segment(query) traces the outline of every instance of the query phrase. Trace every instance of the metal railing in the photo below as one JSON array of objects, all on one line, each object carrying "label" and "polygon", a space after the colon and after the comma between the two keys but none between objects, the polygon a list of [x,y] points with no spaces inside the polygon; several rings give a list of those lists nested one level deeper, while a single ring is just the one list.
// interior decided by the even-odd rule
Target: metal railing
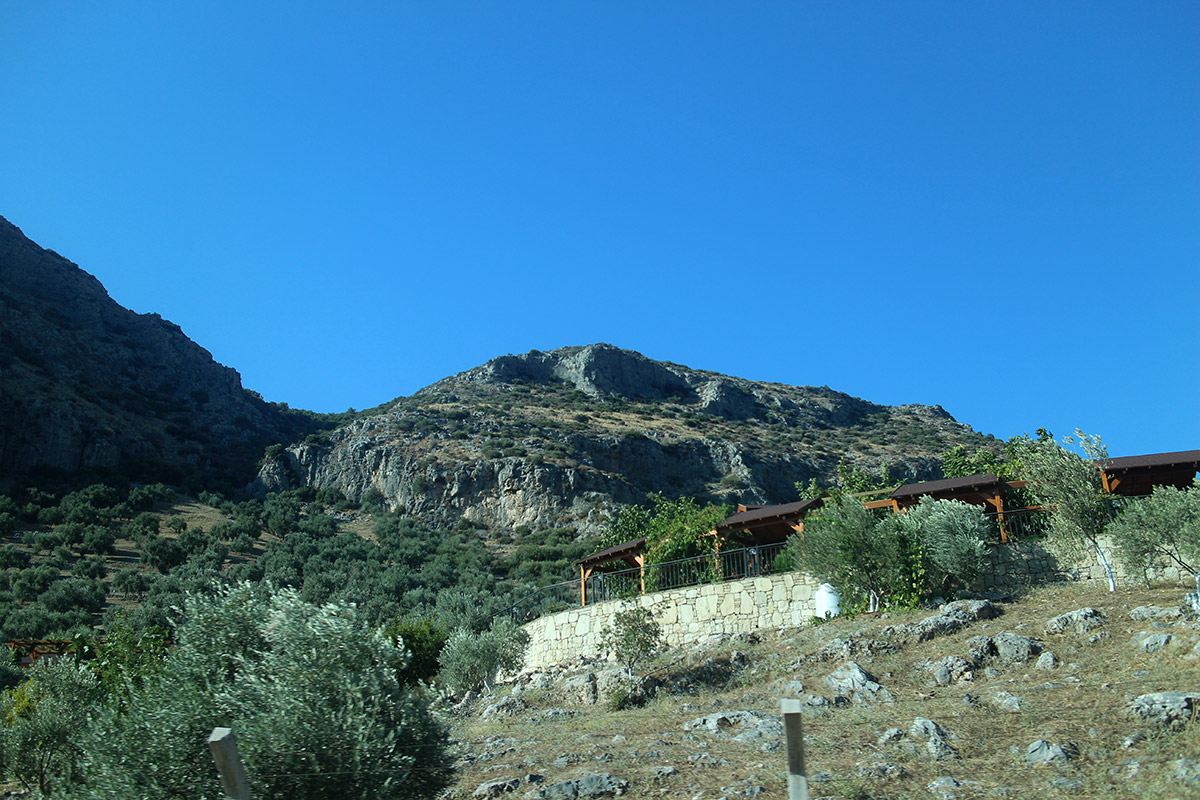
[{"label": "metal railing", "polygon": [[[754,547],[750,547],[647,565],[644,569],[634,568],[595,573],[588,578],[585,588],[588,604],[653,592],[792,571],[794,567],[788,554],[786,542]],[[543,615],[579,606],[581,602],[580,580],[576,579],[537,589],[517,602],[510,610],[515,622],[524,623]]]},{"label": "metal railing", "polygon": [[543,616],[579,606],[581,601],[580,580],[574,579],[539,588],[522,598],[509,609],[509,613],[516,624],[523,624]]},{"label": "metal railing", "polygon": [[[1038,507],[1007,510],[1003,512],[1004,527],[1009,541],[1044,538],[1048,531],[1049,515],[1045,509]],[[989,512],[984,515],[992,524],[995,541],[1002,541],[997,512]]]}]

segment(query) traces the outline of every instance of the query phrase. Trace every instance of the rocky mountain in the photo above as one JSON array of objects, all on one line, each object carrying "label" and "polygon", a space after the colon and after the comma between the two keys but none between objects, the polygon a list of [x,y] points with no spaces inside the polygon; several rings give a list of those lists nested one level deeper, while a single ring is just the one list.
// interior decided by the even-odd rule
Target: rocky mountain
[{"label": "rocky mountain", "polygon": [[445,523],[462,518],[491,529],[574,527],[584,534],[602,531],[620,505],[639,502],[650,492],[706,498],[728,503],[781,503],[797,499],[796,481],[833,480],[839,460],[873,471],[886,462],[896,474],[919,478],[939,477],[938,457],[957,443],[973,448],[995,441],[956,421],[939,406],[883,406],[823,387],[800,387],[751,381],[655,360],[606,344],[503,356],[387,404],[328,435],[315,435],[271,455],[251,489],[262,493],[301,486],[334,487],[353,499],[378,491],[391,508]]},{"label": "rocky mountain", "polygon": [[139,315],[114,303],[98,280],[63,257],[28,240],[18,228],[0,216],[0,476],[24,476],[39,468],[73,472],[83,469],[118,470],[137,478],[220,485],[249,480],[265,447],[273,442],[290,441],[317,427],[313,416],[271,405],[242,387],[238,372],[215,362],[209,353],[186,337],[178,327],[154,314]]}]

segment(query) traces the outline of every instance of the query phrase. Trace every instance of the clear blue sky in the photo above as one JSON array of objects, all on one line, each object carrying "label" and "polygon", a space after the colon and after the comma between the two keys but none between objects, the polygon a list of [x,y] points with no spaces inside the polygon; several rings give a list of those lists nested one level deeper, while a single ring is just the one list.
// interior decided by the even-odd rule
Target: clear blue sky
[{"label": "clear blue sky", "polygon": [[1200,446],[1200,3],[932,3],[356,2],[8,2],[0,6],[0,214],[98,277],[121,305],[169,318],[268,399],[328,412],[372,406],[504,353],[605,341],[661,359],[759,380],[828,386],[880,403],[937,403],[978,430],[1004,437],[1046,426],[1060,436],[1077,426],[1104,436],[1114,456]]}]

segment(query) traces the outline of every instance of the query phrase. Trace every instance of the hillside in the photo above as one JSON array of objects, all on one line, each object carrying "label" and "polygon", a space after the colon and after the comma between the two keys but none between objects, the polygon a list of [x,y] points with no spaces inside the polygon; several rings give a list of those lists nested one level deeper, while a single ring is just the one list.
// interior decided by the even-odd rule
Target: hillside
[{"label": "hillside", "polygon": [[[1163,715],[1165,706],[1136,700],[1154,692],[1200,693],[1200,633],[1179,607],[1182,590],[1130,588],[1114,593],[1072,585],[1036,588],[1018,597],[996,598],[990,611],[956,631],[905,636],[906,626],[934,614],[932,609],[835,619],[823,624],[714,638],[707,646],[670,649],[640,672],[651,698],[643,704],[615,711],[609,698],[624,696],[630,683],[614,662],[582,661],[524,673],[497,695],[458,705],[452,732],[460,745],[459,775],[451,797],[516,798],[599,797],[619,789],[626,797],[787,798],[780,698],[802,700],[807,768],[813,798],[1111,798],[1185,798],[1200,794],[1200,725],[1186,720],[1197,708],[1180,699],[1176,716]],[[1100,613],[1050,625],[1052,619],[1083,607]]]},{"label": "hillside", "polygon": [[215,362],[209,353],[186,337],[178,327],[154,314],[137,314],[114,303],[98,280],[68,260],[28,240],[17,227],[0,217],[0,478],[50,472],[115,471],[138,479],[190,483],[198,487],[243,485],[249,479],[266,445],[289,440],[320,427],[314,416],[271,405],[242,387],[238,372]]},{"label": "hillside", "polygon": [[796,499],[796,481],[833,481],[839,460],[872,471],[887,462],[897,477],[928,478],[939,476],[939,456],[958,443],[973,449],[995,442],[957,421],[939,406],[875,404],[825,387],[805,387],[757,382],[658,361],[604,343],[500,357],[385,405],[330,434],[311,437],[272,454],[253,487],[259,494],[307,485],[335,488],[355,499],[377,490],[392,508],[447,524],[461,517],[488,528],[572,526],[590,534],[601,530],[619,505],[641,501],[649,492],[691,496],[727,503],[780,503]]}]

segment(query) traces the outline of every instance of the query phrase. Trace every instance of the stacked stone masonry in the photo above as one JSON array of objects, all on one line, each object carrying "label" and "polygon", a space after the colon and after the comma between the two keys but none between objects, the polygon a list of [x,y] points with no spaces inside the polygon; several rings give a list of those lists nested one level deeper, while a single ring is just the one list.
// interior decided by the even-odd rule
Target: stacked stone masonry
[{"label": "stacked stone masonry", "polygon": [[[795,627],[806,623],[815,615],[816,581],[804,573],[795,572],[771,576],[695,586],[639,596],[634,602],[653,611],[670,646],[689,645],[713,635],[739,633],[771,628]],[[621,605],[618,601],[609,601],[561,612],[535,620],[524,627],[531,637],[524,667],[531,669],[559,663],[580,656],[598,657],[601,631]]]},{"label": "stacked stone masonry", "polygon": [[[634,602],[653,611],[670,646],[691,645],[711,636],[799,626],[808,623],[816,612],[815,595],[819,582],[804,573],[798,572],[683,588],[640,596]],[[524,666],[529,669],[557,664],[579,656],[598,657],[601,631],[621,605],[615,600],[552,614],[529,623],[525,627],[531,638]],[[1037,542],[993,546],[989,558],[989,568],[980,581],[979,590],[1011,590],[1032,585],[1068,580],[1099,584],[1107,583],[1103,566],[1093,551],[1076,564],[1063,566]],[[1177,585],[1189,582],[1191,577],[1168,565],[1147,571],[1147,576],[1127,574],[1118,567],[1109,541],[1101,541],[1119,582],[1129,584],[1147,581]]]}]

